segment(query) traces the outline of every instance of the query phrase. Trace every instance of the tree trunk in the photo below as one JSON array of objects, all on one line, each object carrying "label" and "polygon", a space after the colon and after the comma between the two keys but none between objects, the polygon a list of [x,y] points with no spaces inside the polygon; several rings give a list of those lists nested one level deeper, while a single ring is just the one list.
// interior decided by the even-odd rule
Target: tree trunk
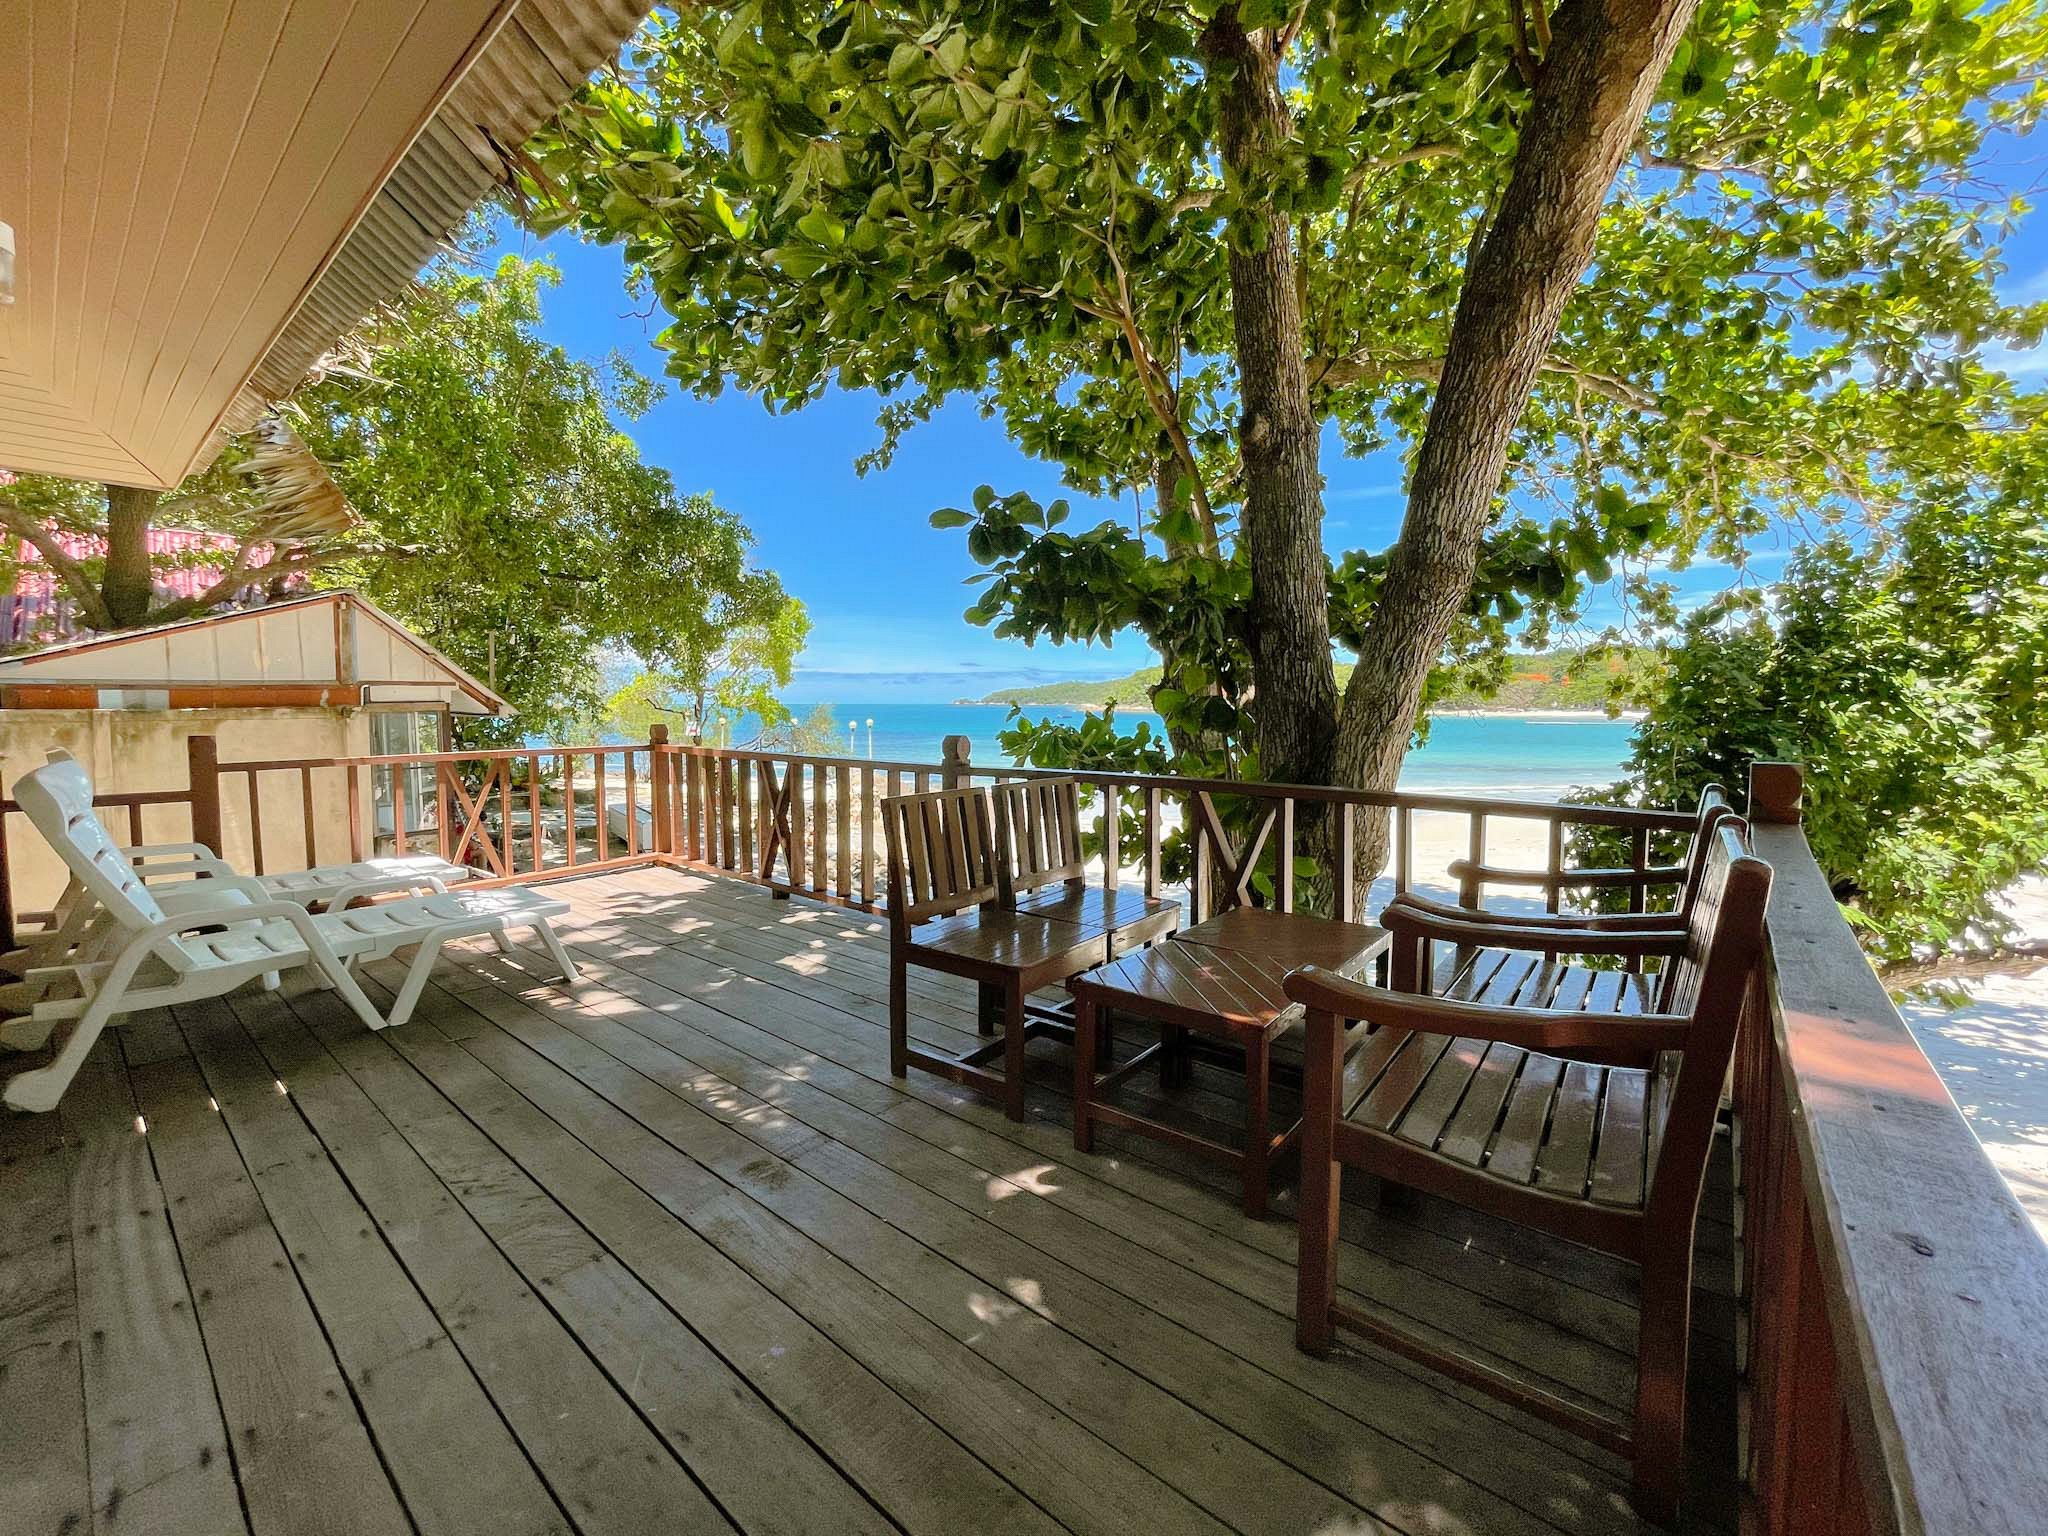
[{"label": "tree trunk", "polygon": [[[1311,408],[1290,220],[1269,201],[1253,196],[1231,218],[1229,261],[1241,417],[1238,436],[1246,489],[1241,528],[1252,577],[1252,648],[1260,774],[1268,781],[1327,783],[1332,766],[1338,697],[1330,648],[1326,560],[1323,552],[1319,423]],[[1217,81],[1219,139],[1227,178],[1256,189],[1274,172],[1292,130],[1280,84],[1278,45],[1272,31],[1244,31],[1233,7],[1226,7],[1204,28],[1201,50]]]},{"label": "tree trunk", "polygon": [[[1591,258],[1601,209],[1698,0],[1564,0],[1551,23],[1552,46],[1542,64],[1508,185],[1464,281],[1444,365],[1416,463],[1406,518],[1345,694],[1336,757],[1337,783],[1364,788],[1392,788],[1410,737],[1424,683],[1470,590],[1479,545],[1501,487],[1511,437],[1555,337],[1564,308]],[[1386,816],[1366,817],[1360,868],[1376,870],[1386,855]]]},{"label": "tree trunk", "polygon": [[150,525],[161,494],[155,491],[108,484],[107,552],[101,586],[103,601],[110,624],[117,629],[139,625],[147,619],[153,598],[152,575],[147,541]]}]

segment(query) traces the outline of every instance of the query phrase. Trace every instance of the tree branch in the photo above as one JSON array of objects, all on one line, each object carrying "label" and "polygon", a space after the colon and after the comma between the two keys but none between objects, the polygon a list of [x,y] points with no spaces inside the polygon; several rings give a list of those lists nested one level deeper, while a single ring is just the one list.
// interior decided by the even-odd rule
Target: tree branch
[{"label": "tree branch", "polygon": [[[1431,141],[1360,162],[1346,178],[1345,186],[1348,190],[1371,173],[1413,163],[1457,156],[1464,152],[1463,144]],[[1210,207],[1224,191],[1219,185],[1192,189],[1172,199],[1167,205],[1168,218]]]},{"label": "tree branch", "polygon": [[363,552],[354,547],[338,547],[316,551],[299,546],[278,555],[260,567],[232,569],[200,593],[165,605],[151,612],[145,622],[152,624],[166,623],[200,615],[225,601],[243,587],[268,583],[276,578],[297,575]]},{"label": "tree branch", "polygon": [[0,525],[32,546],[69,595],[83,610],[89,627],[98,630],[112,627],[101,593],[82,563],[67,553],[54,531],[11,503],[0,502]]},{"label": "tree branch", "polygon": [[1220,535],[1200,467],[1178,413],[1178,393],[1138,328],[1127,274],[1112,240],[1098,236],[1107,252],[1117,284],[1117,307],[1108,315],[1121,329],[1149,404],[1172,444],[1176,456],[1190,479],[1190,503],[1203,530],[1208,552],[1220,551]]},{"label": "tree branch", "polygon": [[[1627,380],[1554,354],[1541,361],[1540,373],[1572,379],[1588,393],[1661,420],[1694,422],[1698,441],[1716,456],[1753,464],[1780,466],[1776,457],[1736,448],[1724,435],[1696,427],[1701,411],[1673,411],[1651,392]],[[1313,385],[1330,388],[1384,382],[1439,383],[1445,360],[1441,355],[1377,358],[1362,357],[1311,359],[1309,365]],[[1794,434],[1789,439],[1818,457],[1826,466],[1837,493],[1867,515],[1874,509],[1849,469],[1831,449],[1808,434]]]}]

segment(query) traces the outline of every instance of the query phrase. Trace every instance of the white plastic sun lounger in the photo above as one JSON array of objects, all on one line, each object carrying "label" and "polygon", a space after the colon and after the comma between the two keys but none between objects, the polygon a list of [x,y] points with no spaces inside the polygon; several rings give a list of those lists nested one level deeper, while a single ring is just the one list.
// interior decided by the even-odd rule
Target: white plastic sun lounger
[{"label": "white plastic sun lounger", "polygon": [[[65,761],[33,771],[16,785],[15,799],[96,906],[97,914],[64,976],[77,995],[55,996],[48,987],[29,1015],[0,1030],[0,1042],[25,1049],[42,1045],[60,1022],[73,1024],[52,1062],[8,1079],[3,1100],[18,1110],[53,1109],[105,1025],[119,1017],[142,1010],[219,997],[257,978],[274,987],[280,972],[307,966],[335,988],[366,1026],[376,1030],[407,1019],[443,946],[451,941],[489,934],[503,945],[512,930],[535,931],[569,982],[578,974],[547,920],[568,910],[567,903],[516,887],[432,894],[317,915],[232,873],[190,881],[160,898],[150,889],[92,811],[90,782],[77,764]],[[386,957],[410,947],[415,954],[388,1017],[380,1014],[348,967],[354,960]]]},{"label": "white plastic sun lounger", "polygon": [[[431,855],[411,854],[379,857],[285,873],[244,877],[203,844],[191,841],[130,846],[120,850],[146,885],[165,887],[157,891],[160,902],[194,878],[230,876],[252,878],[268,899],[287,899],[316,912],[343,909],[359,898],[400,893],[439,893],[472,877],[474,870]],[[96,913],[95,905],[75,876],[68,883],[43,929],[23,935],[23,946],[0,957],[0,962],[18,975],[60,965],[82,941]],[[69,752],[59,749],[48,753],[49,764],[72,764],[85,771]],[[17,988],[0,988],[0,998],[16,1002]]]}]

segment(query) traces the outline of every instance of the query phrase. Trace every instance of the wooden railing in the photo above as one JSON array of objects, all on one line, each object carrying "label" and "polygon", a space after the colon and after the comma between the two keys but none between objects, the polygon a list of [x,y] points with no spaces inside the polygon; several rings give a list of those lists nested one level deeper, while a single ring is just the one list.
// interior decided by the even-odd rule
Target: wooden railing
[{"label": "wooden railing", "polygon": [[1800,773],[1788,764],[1757,764],[1748,803],[1754,849],[1774,867],[1765,972],[1754,989],[1735,1075],[1741,1265],[1747,1308],[1745,1471],[1754,1497],[1747,1526],[1762,1532],[2033,1532],[2048,1529],[2048,1252],[1864,958],[1800,829]]},{"label": "wooden railing", "polygon": [[[1744,1530],[1767,1533],[2028,1532],[2048,1528],[2048,1254],[1863,957],[1801,832],[1798,769],[1757,764],[1748,803],[1754,847],[1774,868],[1766,963],[1754,986],[1731,1087],[1742,1289]],[[1044,773],[973,764],[960,737],[935,764],[670,745],[658,730],[649,743],[216,764],[210,739],[194,739],[187,787],[101,796],[130,842],[186,835],[144,821],[183,806],[192,837],[220,849],[227,834],[244,830],[255,867],[382,851],[366,791],[373,771],[431,776],[439,814],[425,824],[394,793],[390,848],[430,848],[499,880],[527,880],[653,864],[716,872],[791,894],[873,910],[886,898],[877,802],[898,792]],[[1641,906],[1653,856],[1692,827],[1691,812],[1082,772],[1097,834],[1135,820],[1097,876],[1168,894],[1165,852],[1179,829],[1193,917],[1265,880],[1259,900],[1294,905],[1293,854],[1314,819],[1326,818],[1314,846],[1355,878],[1360,814],[1383,809],[1391,819],[1393,888],[1448,880],[1416,865],[1418,816],[1463,817],[1462,854],[1483,862],[1490,828],[1511,819],[1546,827],[1545,905],[1559,906],[1565,838],[1575,825],[1623,829],[1630,839],[1633,905]],[[4,832],[13,803],[0,800],[0,918],[8,917]],[[1338,909],[1352,913],[1362,880],[1334,881]]]},{"label": "wooden railing", "polygon": [[[483,880],[532,880],[646,863],[656,855],[653,817],[641,794],[666,767],[665,740],[660,735],[647,744],[602,744],[219,763],[214,811],[223,826],[236,822],[247,829],[249,862],[255,874],[386,853],[428,852],[475,867]],[[328,845],[345,830],[339,848]]]},{"label": "wooden railing", "polygon": [[[790,893],[877,911],[887,900],[877,801],[931,788],[1032,778],[1077,776],[1090,799],[1085,814],[1099,845],[1119,856],[1102,858],[1096,876],[1107,886],[1134,878],[1155,898],[1178,886],[1197,921],[1212,907],[1257,899],[1288,911],[1297,903],[1296,855],[1304,853],[1311,818],[1332,819],[1321,843],[1338,915],[1351,918],[1373,871],[1359,870],[1359,813],[1382,809],[1390,816],[1392,889],[1405,892],[1421,882],[1452,889],[1469,902],[1480,897],[1477,877],[1417,867],[1416,818],[1424,814],[1464,819],[1458,850],[1474,864],[1485,862],[1489,829],[1505,821],[1538,821],[1546,827],[1546,866],[1536,884],[1550,910],[1558,910],[1564,888],[1566,836],[1574,826],[1618,828],[1629,835],[1632,879],[1621,879],[1632,909],[1642,910],[1653,879],[1652,854],[1683,840],[1695,823],[1691,812],[1404,791],[1369,791],[1148,775],[974,765],[965,737],[951,737],[941,763],[880,761],[778,752],[671,745],[659,754],[675,762],[662,846],[674,859]],[[1185,840],[1183,879],[1169,883],[1163,851],[1176,830]],[[1134,807],[1138,826],[1133,839],[1121,832],[1124,808]]]}]

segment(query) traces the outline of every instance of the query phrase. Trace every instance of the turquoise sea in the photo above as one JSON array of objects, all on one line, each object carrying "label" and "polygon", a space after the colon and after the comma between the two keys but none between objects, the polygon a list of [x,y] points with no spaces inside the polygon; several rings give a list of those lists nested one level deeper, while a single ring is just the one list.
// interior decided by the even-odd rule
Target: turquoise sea
[{"label": "turquoise sea", "polygon": [[[1628,746],[1630,722],[1594,716],[1459,715],[1436,718],[1425,746],[1410,753],[1402,770],[1401,785],[1419,791],[1555,792],[1574,786],[1607,784],[1617,778]],[[830,699],[842,727],[842,748],[850,755],[913,762],[937,762],[942,738],[955,733],[969,736],[975,763],[1007,763],[996,739],[1011,713],[1007,706],[932,702],[846,702]],[[1025,708],[1027,716],[1079,723],[1084,712],[1070,708],[1038,706]],[[1149,717],[1122,712],[1126,721]]]}]

